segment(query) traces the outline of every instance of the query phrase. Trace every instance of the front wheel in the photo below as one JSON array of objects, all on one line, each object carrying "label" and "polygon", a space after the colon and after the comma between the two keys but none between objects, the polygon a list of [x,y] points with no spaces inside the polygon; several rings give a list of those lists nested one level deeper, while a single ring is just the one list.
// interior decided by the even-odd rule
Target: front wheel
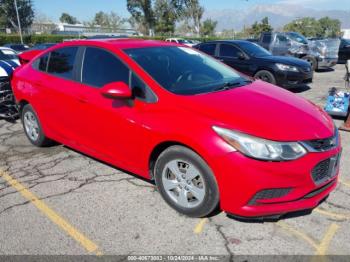
[{"label": "front wheel", "polygon": [[200,156],[188,148],[181,146],[172,146],[162,152],[157,161],[155,166],[154,173],[157,186],[160,193],[166,202],[177,211],[191,217],[203,217],[208,215],[214,211],[217,207],[219,202],[219,190],[214,176],[210,168]]},{"label": "front wheel", "polygon": [[273,74],[270,72],[266,70],[261,70],[257,72],[254,76],[256,78],[261,80],[272,84],[276,84],[276,80]]},{"label": "front wheel", "polygon": [[301,58],[306,61],[311,65],[311,69],[314,71],[317,70],[318,66],[317,59],[315,57],[311,56],[305,56]]}]

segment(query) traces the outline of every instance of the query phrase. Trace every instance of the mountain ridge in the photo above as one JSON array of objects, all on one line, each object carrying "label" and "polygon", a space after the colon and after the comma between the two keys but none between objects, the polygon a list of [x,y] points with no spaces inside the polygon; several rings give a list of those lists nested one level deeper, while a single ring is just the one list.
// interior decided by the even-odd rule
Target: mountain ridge
[{"label": "mountain ridge", "polygon": [[309,16],[318,19],[325,16],[338,19],[342,22],[342,28],[350,28],[350,10],[319,10],[303,7],[299,5],[285,4],[273,4],[271,5],[256,5],[250,8],[244,9],[228,9],[206,10],[204,14],[204,19],[209,18],[218,21],[217,31],[221,31],[225,29],[233,29],[240,32],[245,26],[247,27],[252,25],[255,21],[259,21],[263,18],[267,16],[271,25],[277,30],[282,28],[286,24],[295,19]]}]

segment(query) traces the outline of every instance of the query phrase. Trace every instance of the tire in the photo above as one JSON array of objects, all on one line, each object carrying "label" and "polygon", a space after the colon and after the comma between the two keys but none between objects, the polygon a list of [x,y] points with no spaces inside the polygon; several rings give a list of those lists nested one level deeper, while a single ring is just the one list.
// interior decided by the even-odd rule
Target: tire
[{"label": "tire", "polygon": [[261,70],[257,72],[254,76],[256,78],[261,80],[272,84],[276,84],[276,80],[273,74],[270,72],[266,70]]},{"label": "tire", "polygon": [[318,66],[317,59],[315,57],[311,56],[305,56],[303,57],[302,58],[302,59],[310,63],[311,67],[313,71],[317,70]]},{"label": "tire", "polygon": [[46,137],[44,133],[38,117],[35,111],[32,107],[32,106],[28,104],[23,107],[21,114],[21,118],[24,131],[27,137],[32,144],[38,147],[46,147],[54,144],[53,141]]},{"label": "tire", "polygon": [[161,153],[156,162],[154,170],[155,181],[159,191],[163,198],[169,205],[180,213],[192,217],[204,217],[210,214],[218,207],[219,199],[219,190],[213,173],[210,168],[200,156],[188,148],[181,146],[171,146]]}]

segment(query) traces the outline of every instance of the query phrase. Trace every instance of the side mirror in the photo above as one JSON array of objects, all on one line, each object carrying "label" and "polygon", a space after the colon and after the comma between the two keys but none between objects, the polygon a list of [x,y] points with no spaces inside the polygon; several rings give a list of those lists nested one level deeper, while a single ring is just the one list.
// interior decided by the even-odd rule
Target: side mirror
[{"label": "side mirror", "polygon": [[102,87],[101,92],[102,95],[107,98],[114,99],[127,99],[132,98],[132,92],[128,85],[126,83],[122,82],[115,82],[107,84],[106,85]]},{"label": "side mirror", "polygon": [[239,52],[238,55],[238,59],[242,60],[246,60],[246,56],[241,52]]}]

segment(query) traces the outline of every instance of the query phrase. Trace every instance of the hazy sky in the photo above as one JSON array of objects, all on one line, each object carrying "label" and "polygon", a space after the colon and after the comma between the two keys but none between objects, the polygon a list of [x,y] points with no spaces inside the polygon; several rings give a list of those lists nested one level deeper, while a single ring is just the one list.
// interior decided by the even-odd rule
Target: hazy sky
[{"label": "hazy sky", "polygon": [[[126,9],[126,0],[34,0],[35,10],[46,15],[55,21],[57,21],[62,12],[66,12],[78,18],[78,20],[84,21],[92,19],[95,13],[99,11],[107,11],[105,12],[113,11],[124,17],[130,16]],[[337,10],[350,10],[350,0],[200,0],[201,4],[208,10],[217,9],[238,9],[249,8],[250,6],[264,4],[278,4],[280,3],[301,5],[305,7],[309,7],[314,9]]]}]

